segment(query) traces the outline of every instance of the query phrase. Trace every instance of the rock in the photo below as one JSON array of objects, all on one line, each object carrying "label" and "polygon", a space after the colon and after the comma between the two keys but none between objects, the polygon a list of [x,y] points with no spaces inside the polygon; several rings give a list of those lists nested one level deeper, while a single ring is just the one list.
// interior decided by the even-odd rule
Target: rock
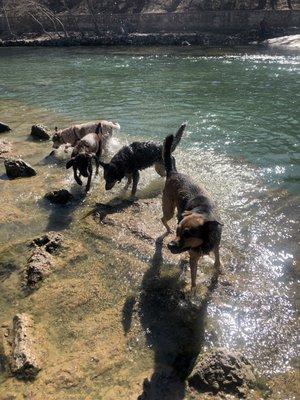
[{"label": "rock", "polygon": [[71,193],[68,190],[62,189],[58,190],[56,190],[49,192],[45,194],[45,198],[49,200],[51,203],[60,204],[66,204],[73,199],[73,197]]},{"label": "rock", "polygon": [[11,131],[11,128],[7,125],[1,122],[0,123],[0,133],[3,133]]},{"label": "rock", "polygon": [[201,392],[206,391],[215,393],[222,392],[237,394],[241,397],[244,397],[249,387],[253,386],[255,382],[255,378],[252,365],[250,363],[245,357],[237,353],[233,353],[225,349],[217,349],[205,355],[197,364],[188,380],[190,386]]},{"label": "rock", "polygon": [[49,253],[51,254],[61,248],[62,244],[63,237],[62,234],[55,232],[49,232],[43,236],[40,237],[33,240],[30,244],[30,246],[34,246],[39,247],[44,249]]},{"label": "rock", "polygon": [[51,136],[47,131],[47,129],[45,126],[37,124],[38,125],[33,125],[31,128],[31,134],[30,134],[34,139],[41,140],[49,140]]},{"label": "rock", "polygon": [[52,272],[54,266],[54,262],[52,256],[45,250],[41,248],[36,248],[28,260],[26,269],[25,274],[25,284],[27,288],[32,289],[36,288],[36,285]]},{"label": "rock", "polygon": [[5,369],[9,372],[21,379],[33,380],[41,369],[39,364],[37,352],[37,343],[35,338],[34,338],[32,318],[27,314],[23,313],[24,314],[17,314],[13,319],[11,326],[3,327],[2,332],[2,336],[1,351]]},{"label": "rock", "polygon": [[35,176],[36,172],[34,168],[33,168],[27,163],[21,159],[8,159],[4,161],[4,165],[6,170],[7,176],[11,179],[19,178],[20,177],[28,177]]}]

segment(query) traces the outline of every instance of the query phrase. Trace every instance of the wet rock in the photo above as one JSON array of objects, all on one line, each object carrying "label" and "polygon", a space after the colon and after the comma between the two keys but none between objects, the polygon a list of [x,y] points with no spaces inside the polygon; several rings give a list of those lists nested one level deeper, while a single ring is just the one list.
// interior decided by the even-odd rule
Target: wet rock
[{"label": "wet rock", "polygon": [[28,177],[35,176],[36,172],[34,168],[33,168],[27,163],[21,159],[8,159],[4,161],[4,164],[6,171],[7,176],[11,179],[13,179],[21,177]]},{"label": "wet rock", "polygon": [[30,245],[31,246],[33,246],[45,249],[47,252],[51,254],[55,252],[61,248],[63,239],[63,235],[59,233],[55,232],[48,232],[48,233],[38,238],[34,239]]},{"label": "wet rock", "polygon": [[3,133],[11,131],[11,128],[7,125],[1,122],[0,123],[0,133]]},{"label": "wet rock", "polygon": [[71,193],[68,190],[62,189],[58,190],[56,190],[49,192],[45,194],[45,198],[49,200],[52,203],[65,205],[66,204],[73,199],[73,197]]},{"label": "wet rock", "polygon": [[27,288],[32,289],[36,288],[37,284],[43,280],[47,276],[52,272],[54,265],[54,261],[51,255],[45,250],[41,248],[36,248],[28,260],[28,261],[25,273],[25,284]]},{"label": "wet rock", "polygon": [[32,318],[27,314],[24,313],[15,315],[11,325],[2,328],[2,340],[0,352],[4,361],[4,368],[9,372],[21,379],[31,380],[35,378],[41,368],[39,363],[37,351],[37,343],[34,335]]},{"label": "wet rock", "polygon": [[30,134],[34,139],[41,140],[49,140],[51,136],[50,135],[48,132],[46,127],[42,125],[36,124],[38,125],[33,125],[31,128],[31,134]]},{"label": "wet rock", "polygon": [[247,393],[248,389],[255,383],[255,378],[252,365],[250,363],[245,357],[237,353],[233,353],[225,349],[217,349],[205,355],[197,364],[188,380],[190,386],[201,392],[211,392],[215,393],[222,392],[234,394],[244,397]]}]

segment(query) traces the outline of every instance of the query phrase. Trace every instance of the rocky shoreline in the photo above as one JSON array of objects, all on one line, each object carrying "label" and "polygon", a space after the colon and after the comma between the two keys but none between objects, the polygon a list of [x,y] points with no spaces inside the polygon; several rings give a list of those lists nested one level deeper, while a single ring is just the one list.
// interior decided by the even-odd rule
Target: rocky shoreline
[{"label": "rocky shoreline", "polygon": [[190,33],[145,33],[115,34],[109,33],[98,36],[91,35],[83,37],[76,34],[68,37],[58,37],[53,34],[53,37],[45,36],[37,36],[29,37],[0,39],[0,47],[12,47],[16,46],[33,47],[37,46],[54,47],[85,46],[126,46],[131,45],[140,46],[163,45],[188,46],[190,45],[215,46],[238,46],[247,45],[258,39],[258,31],[252,31],[245,33],[230,34],[212,33],[202,33],[198,32]]}]

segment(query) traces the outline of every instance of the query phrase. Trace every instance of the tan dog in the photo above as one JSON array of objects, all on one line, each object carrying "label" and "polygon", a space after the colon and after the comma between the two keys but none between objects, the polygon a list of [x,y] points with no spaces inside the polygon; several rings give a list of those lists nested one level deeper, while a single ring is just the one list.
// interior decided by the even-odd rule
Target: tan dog
[{"label": "tan dog", "polygon": [[92,122],[76,125],[71,126],[62,130],[58,130],[56,127],[52,137],[53,144],[53,148],[57,149],[64,144],[74,147],[77,143],[80,140],[87,134],[95,132],[100,122],[102,129],[101,135],[103,148],[106,144],[106,143],[114,134],[120,130],[120,125],[114,122],[102,120],[98,122]]},{"label": "tan dog", "polygon": [[222,229],[222,225],[219,221],[214,203],[204,189],[195,184],[185,175],[178,173],[175,166],[174,158],[171,157],[171,149],[174,138],[171,134],[165,140],[163,154],[167,177],[163,193],[162,204],[163,214],[162,221],[166,228],[168,233],[172,232],[167,222],[174,216],[175,208],[177,208],[178,223],[176,233],[176,238],[168,244],[168,248],[173,254],[177,254],[188,251],[190,256],[191,282],[191,291],[194,292],[196,288],[197,267],[199,259],[204,255],[213,251],[215,255],[215,268],[221,269],[219,250]]}]

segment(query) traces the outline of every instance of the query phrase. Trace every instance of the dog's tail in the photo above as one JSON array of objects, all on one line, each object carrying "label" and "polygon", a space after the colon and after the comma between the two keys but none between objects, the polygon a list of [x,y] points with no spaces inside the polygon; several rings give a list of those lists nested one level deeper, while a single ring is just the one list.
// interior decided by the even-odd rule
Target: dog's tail
[{"label": "dog's tail", "polygon": [[101,122],[97,125],[95,133],[98,135],[103,133],[102,129],[102,125]]},{"label": "dog's tail", "polygon": [[187,123],[183,123],[178,130],[174,138],[171,149],[171,153],[174,152],[174,151],[180,142],[183,134],[187,126]]},{"label": "dog's tail", "polygon": [[163,159],[166,171],[166,176],[168,177],[170,176],[172,172],[176,171],[175,162],[174,164],[174,159],[171,154],[172,152],[172,148],[174,141],[174,135],[170,135],[165,138],[163,148]]}]

